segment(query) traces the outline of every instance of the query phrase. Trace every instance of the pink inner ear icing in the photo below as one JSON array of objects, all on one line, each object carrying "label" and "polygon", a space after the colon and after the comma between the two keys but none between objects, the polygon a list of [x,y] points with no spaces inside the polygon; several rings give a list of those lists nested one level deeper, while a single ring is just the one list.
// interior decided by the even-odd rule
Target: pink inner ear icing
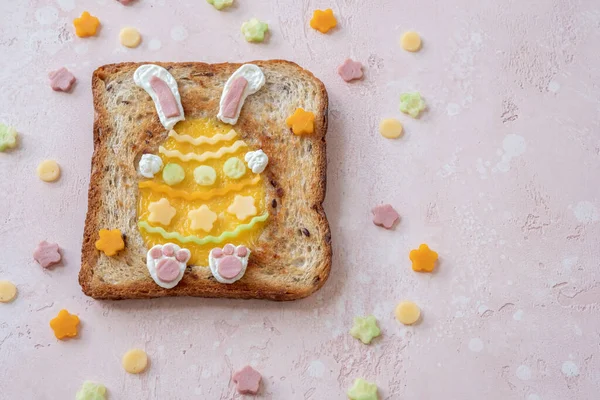
[{"label": "pink inner ear icing", "polygon": [[175,251],[172,245],[165,245],[162,250],[164,255],[168,257],[170,257],[174,255]]},{"label": "pink inner ear icing", "polygon": [[237,249],[237,255],[240,257],[245,257],[247,255],[248,251],[248,249],[244,246],[239,246]]},{"label": "pink inner ear icing", "polygon": [[188,261],[190,257],[190,253],[188,251],[184,250],[180,250],[178,251],[177,251],[175,256],[176,256],[177,261],[184,263]]},{"label": "pink inner ear icing", "polygon": [[179,265],[175,260],[171,259],[163,259],[158,262],[156,267],[157,275],[160,280],[168,283],[176,280],[180,272]]},{"label": "pink inner ear icing", "polygon": [[218,248],[215,248],[211,250],[211,255],[215,258],[219,258],[223,256],[223,252],[222,249]]},{"label": "pink inner ear icing", "polygon": [[150,86],[155,92],[158,98],[160,104],[164,113],[167,118],[175,117],[180,115],[180,113],[177,101],[172,92],[169,86],[161,79],[155,76],[150,79]]},{"label": "pink inner ear icing", "polygon": [[248,82],[244,77],[237,77],[232,83],[226,96],[224,100],[223,105],[222,115],[227,118],[233,118],[236,116],[237,110],[243,94]]},{"label": "pink inner ear icing", "polygon": [[162,256],[162,251],[160,247],[153,247],[150,252],[150,256],[155,259],[163,257]]},{"label": "pink inner ear icing", "polygon": [[227,244],[223,249],[224,254],[229,255],[230,255],[234,254],[235,248],[236,247],[230,244]]},{"label": "pink inner ear icing", "polygon": [[223,257],[218,264],[218,272],[220,276],[226,279],[231,279],[236,277],[242,270],[243,266],[240,260],[234,256],[230,256]]}]

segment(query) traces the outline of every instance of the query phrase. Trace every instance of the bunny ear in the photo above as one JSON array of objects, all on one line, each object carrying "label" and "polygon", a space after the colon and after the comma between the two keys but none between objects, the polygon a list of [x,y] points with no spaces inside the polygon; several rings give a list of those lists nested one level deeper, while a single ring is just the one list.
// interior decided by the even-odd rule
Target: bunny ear
[{"label": "bunny ear", "polygon": [[189,260],[191,256],[191,254],[189,250],[185,249],[181,249],[176,252],[175,256],[178,262],[187,263]]}]

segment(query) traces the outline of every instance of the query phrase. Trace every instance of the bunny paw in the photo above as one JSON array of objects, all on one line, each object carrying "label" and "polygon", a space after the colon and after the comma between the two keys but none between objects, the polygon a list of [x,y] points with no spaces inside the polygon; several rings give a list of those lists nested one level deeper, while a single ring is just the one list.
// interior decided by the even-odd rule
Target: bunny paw
[{"label": "bunny paw", "polygon": [[244,246],[236,246],[232,244],[228,244],[221,248],[216,248],[212,249],[209,255],[209,265],[212,273],[216,280],[222,283],[231,284],[242,278],[246,270],[250,254],[250,250]]},{"label": "bunny paw", "polygon": [[191,256],[190,251],[172,243],[168,243],[164,245],[155,245],[148,251],[147,258],[147,267],[149,272],[156,284],[164,288],[169,289],[177,285],[183,277],[187,263]]}]

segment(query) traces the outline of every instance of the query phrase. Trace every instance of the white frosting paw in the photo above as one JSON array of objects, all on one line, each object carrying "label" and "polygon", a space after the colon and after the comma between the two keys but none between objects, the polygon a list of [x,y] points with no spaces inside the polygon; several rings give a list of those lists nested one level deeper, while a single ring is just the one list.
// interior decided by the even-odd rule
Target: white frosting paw
[{"label": "white frosting paw", "polygon": [[190,251],[172,243],[168,243],[164,245],[155,245],[147,252],[147,267],[149,272],[156,284],[166,289],[170,289],[176,286],[181,280],[185,271],[187,263],[191,256]]},{"label": "white frosting paw", "polygon": [[229,284],[233,283],[242,278],[246,270],[250,254],[250,250],[242,245],[236,247],[234,244],[228,244],[221,248],[216,248],[212,249],[209,255],[209,266],[213,275],[218,282]]}]

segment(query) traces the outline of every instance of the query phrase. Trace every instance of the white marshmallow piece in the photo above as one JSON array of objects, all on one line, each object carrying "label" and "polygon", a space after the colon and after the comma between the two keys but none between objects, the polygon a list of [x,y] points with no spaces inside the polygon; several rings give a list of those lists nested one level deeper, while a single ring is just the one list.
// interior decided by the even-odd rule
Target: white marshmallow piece
[{"label": "white marshmallow piece", "polygon": [[252,172],[257,174],[262,173],[265,169],[268,163],[268,156],[264,153],[262,149],[258,149],[260,150],[247,152],[245,155],[245,160],[249,168]]},{"label": "white marshmallow piece", "polygon": [[149,178],[153,178],[155,174],[159,172],[162,169],[163,165],[162,159],[158,156],[151,154],[143,154],[139,162],[139,173],[144,177]]}]

